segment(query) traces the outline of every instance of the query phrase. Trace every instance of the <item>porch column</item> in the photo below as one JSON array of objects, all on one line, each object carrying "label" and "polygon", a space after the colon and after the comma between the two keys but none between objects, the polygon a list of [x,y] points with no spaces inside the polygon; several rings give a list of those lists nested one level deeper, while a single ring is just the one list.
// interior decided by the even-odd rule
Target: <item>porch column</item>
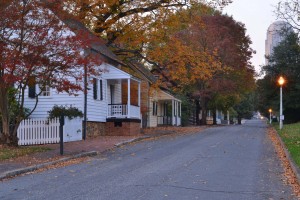
[{"label": "porch column", "polygon": [[182,119],[181,106],[181,102],[179,102],[179,116],[180,124],[178,125],[182,125]]},{"label": "porch column", "polygon": [[174,113],[175,115],[174,111],[174,107],[175,103],[173,99],[172,100],[172,115],[171,119],[172,123],[171,121],[172,125],[174,125],[174,119],[173,121],[174,117]]},{"label": "porch column", "polygon": [[138,105],[140,108],[141,104],[141,85],[138,81]]},{"label": "porch column", "polygon": [[141,120],[141,84],[142,83],[138,82],[138,101],[139,113],[139,117]]},{"label": "porch column", "polygon": [[181,102],[179,102],[179,113],[180,119],[182,114],[181,111],[181,105],[182,107]]},{"label": "porch column", "polygon": [[127,80],[128,84],[128,92],[127,107],[127,117],[130,118],[130,103],[131,105],[130,98],[130,79]]},{"label": "porch column", "polygon": [[178,101],[174,100],[174,113],[175,111],[174,118],[175,122],[174,123],[176,127],[178,124],[177,122],[178,118],[177,120],[178,114]]},{"label": "porch column", "polygon": [[228,120],[227,124],[230,125],[229,112],[227,109],[227,122]]}]

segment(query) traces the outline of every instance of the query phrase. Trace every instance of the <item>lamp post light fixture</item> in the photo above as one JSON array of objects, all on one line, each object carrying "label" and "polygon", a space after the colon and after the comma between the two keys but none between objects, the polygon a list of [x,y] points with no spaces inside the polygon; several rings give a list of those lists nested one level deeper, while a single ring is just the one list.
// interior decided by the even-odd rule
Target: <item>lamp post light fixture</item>
[{"label": "lamp post light fixture", "polygon": [[272,115],[272,109],[271,108],[268,110],[270,114],[269,120],[271,125],[272,121],[271,117]]},{"label": "lamp post light fixture", "polygon": [[278,82],[280,86],[280,115],[279,119],[280,121],[279,128],[282,129],[283,127],[283,120],[284,118],[283,113],[282,98],[282,86],[285,82],[285,80],[281,75],[278,80]]}]

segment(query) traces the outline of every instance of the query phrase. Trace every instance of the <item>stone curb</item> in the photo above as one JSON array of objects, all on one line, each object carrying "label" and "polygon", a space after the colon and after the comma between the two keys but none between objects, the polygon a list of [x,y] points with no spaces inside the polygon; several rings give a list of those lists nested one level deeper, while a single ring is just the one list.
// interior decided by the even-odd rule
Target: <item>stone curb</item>
[{"label": "stone curb", "polygon": [[289,162],[293,172],[294,172],[295,175],[299,184],[300,184],[300,170],[295,163],[293,159],[292,159],[290,154],[281,138],[276,130],[275,129],[276,135],[276,136],[278,139],[280,143],[281,147],[282,147]]},{"label": "stone curb", "polygon": [[144,136],[140,137],[128,140],[128,141],[121,142],[114,145],[116,147],[118,147],[129,144],[139,141],[141,141],[145,139],[151,138],[151,136]]},{"label": "stone curb", "polygon": [[90,156],[94,156],[98,154],[98,152],[94,151],[89,151],[91,152],[87,152],[81,153],[68,157],[53,161],[40,164],[28,167],[18,169],[10,171],[0,174],[0,180],[7,178],[8,178],[22,174],[35,171],[36,170],[52,165],[59,163],[64,162],[77,158],[85,157]]},{"label": "stone curb", "polygon": [[155,138],[167,135],[175,134],[172,132],[168,133],[163,133],[159,134],[147,135],[132,139],[131,139],[127,141],[121,142],[114,145],[116,147],[118,147],[129,144],[140,141],[145,140],[143,139]]}]

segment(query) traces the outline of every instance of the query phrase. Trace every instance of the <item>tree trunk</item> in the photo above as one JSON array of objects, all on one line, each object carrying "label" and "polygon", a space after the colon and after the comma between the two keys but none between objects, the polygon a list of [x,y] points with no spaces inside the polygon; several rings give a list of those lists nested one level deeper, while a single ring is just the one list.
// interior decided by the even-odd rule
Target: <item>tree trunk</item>
[{"label": "tree trunk", "polygon": [[202,114],[201,125],[205,125],[207,124],[206,121],[207,114],[206,105],[205,97],[201,97],[200,104],[202,112]]},{"label": "tree trunk", "polygon": [[0,143],[4,144],[8,144],[10,143],[9,130],[9,119],[8,102],[8,93],[7,88],[3,87],[0,87],[0,97],[1,95],[0,102],[0,111],[1,115],[2,127],[0,138]]},{"label": "tree trunk", "polygon": [[199,116],[200,112],[200,104],[199,100],[195,100],[196,112],[196,125],[200,125],[200,120]]},{"label": "tree trunk", "polygon": [[217,125],[217,120],[216,109],[213,109],[213,125]]},{"label": "tree trunk", "polygon": [[14,126],[11,131],[10,135],[11,141],[10,145],[13,146],[18,146],[18,141],[19,139],[17,135],[17,131],[20,124],[20,123],[19,119],[14,125]]},{"label": "tree trunk", "polygon": [[241,121],[242,119],[239,115],[238,117],[238,124],[241,125]]},{"label": "tree trunk", "polygon": [[0,102],[0,109],[2,126],[2,130],[0,130],[0,143],[11,146],[17,146],[18,144],[17,132],[18,124],[20,123],[16,123],[17,125],[13,127],[10,127],[10,119],[9,112],[8,107],[9,109],[8,94],[8,89],[5,87],[0,87],[0,97],[1,95]]}]

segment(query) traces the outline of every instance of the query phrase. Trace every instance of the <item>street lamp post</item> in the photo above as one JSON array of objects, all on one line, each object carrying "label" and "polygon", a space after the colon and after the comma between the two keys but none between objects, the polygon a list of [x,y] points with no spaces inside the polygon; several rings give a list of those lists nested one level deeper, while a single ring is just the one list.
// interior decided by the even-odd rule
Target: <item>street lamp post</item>
[{"label": "street lamp post", "polygon": [[280,86],[280,115],[279,119],[280,121],[279,128],[282,129],[283,127],[283,113],[282,98],[282,86],[285,82],[285,80],[281,75],[278,80],[278,82]]},{"label": "street lamp post", "polygon": [[270,107],[269,111],[270,115],[269,120],[271,125],[272,121],[271,117],[272,115],[271,116],[272,113],[272,109]]}]

